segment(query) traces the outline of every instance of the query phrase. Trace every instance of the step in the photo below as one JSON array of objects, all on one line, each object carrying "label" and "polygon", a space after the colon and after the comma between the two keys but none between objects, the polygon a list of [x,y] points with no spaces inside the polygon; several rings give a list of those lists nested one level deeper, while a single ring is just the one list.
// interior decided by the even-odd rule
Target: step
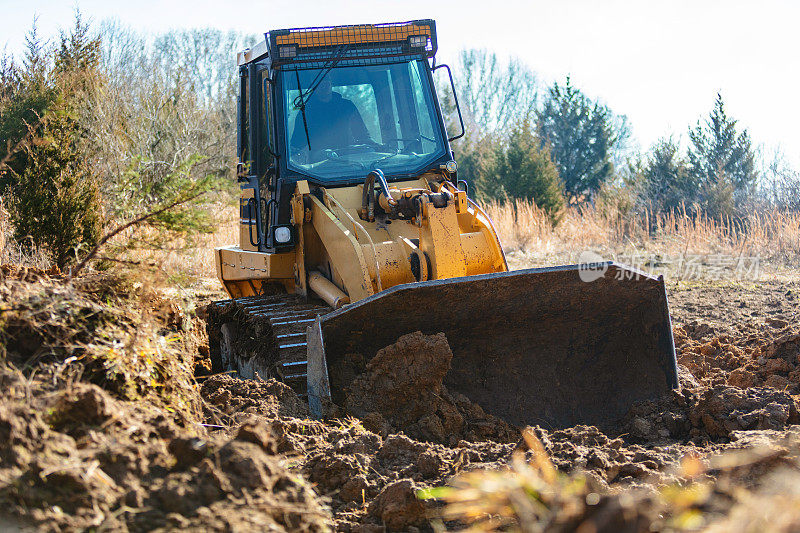
[{"label": "step", "polygon": [[278,346],[279,349],[287,349],[307,346],[307,342],[300,342],[298,343],[293,343],[289,344],[281,345]]},{"label": "step", "polygon": [[290,303],[284,302],[282,303],[267,304],[261,305],[257,304],[245,305],[241,306],[250,312],[272,310],[290,307]]},{"label": "step", "polygon": [[299,312],[285,313],[268,316],[270,321],[275,320],[279,320],[295,318],[302,318],[312,316],[318,316],[318,313],[311,312],[305,311],[307,312]]},{"label": "step", "polygon": [[306,336],[306,332],[304,331],[303,332],[280,334],[274,336],[279,339],[290,338],[302,337]]},{"label": "step", "polygon": [[279,361],[278,366],[282,367],[297,366],[306,365],[308,361],[302,360],[304,361],[296,361],[280,362]]},{"label": "step", "polygon": [[271,322],[271,325],[275,326],[291,324],[309,323],[313,323],[316,319],[317,318],[313,318],[311,319],[295,320],[283,321],[275,322]]}]

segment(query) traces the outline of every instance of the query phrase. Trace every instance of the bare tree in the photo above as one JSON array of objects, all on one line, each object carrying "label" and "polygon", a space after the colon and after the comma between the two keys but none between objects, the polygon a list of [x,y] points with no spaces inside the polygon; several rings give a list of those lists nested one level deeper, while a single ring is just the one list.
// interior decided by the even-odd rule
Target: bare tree
[{"label": "bare tree", "polygon": [[760,185],[761,195],[770,205],[781,209],[795,211],[800,210],[800,171],[793,168],[780,148],[773,148],[768,155],[765,149],[760,150],[761,154],[762,169],[760,173],[762,179]]},{"label": "bare tree", "polygon": [[97,162],[107,180],[112,181],[122,175],[134,161],[139,171],[151,175],[153,180],[162,180],[173,173],[180,164],[193,154],[204,154],[204,159],[195,166],[195,173],[230,177],[235,163],[237,69],[235,60],[236,52],[251,44],[255,38],[235,33],[210,29],[174,31],[155,36],[143,35],[112,21],[103,23],[100,31],[103,41],[102,66],[107,75],[108,85],[98,98],[88,103],[87,129],[93,133]]},{"label": "bare tree", "polygon": [[535,109],[538,96],[537,81],[534,72],[518,59],[512,58],[506,61],[501,61],[496,54],[483,50],[470,49],[461,51],[455,75],[459,99],[471,127],[476,128],[484,133],[493,133],[507,131],[511,125],[530,116]]}]

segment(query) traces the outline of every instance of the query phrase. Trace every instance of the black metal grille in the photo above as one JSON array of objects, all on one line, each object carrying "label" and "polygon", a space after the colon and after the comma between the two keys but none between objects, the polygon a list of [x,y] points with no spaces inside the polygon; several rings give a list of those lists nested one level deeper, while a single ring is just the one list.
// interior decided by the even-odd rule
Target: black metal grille
[{"label": "black metal grille", "polygon": [[390,60],[417,59],[423,57],[433,57],[437,49],[435,23],[431,20],[420,20],[400,23],[275,30],[268,33],[269,52],[273,66],[295,65],[299,68],[321,68],[333,61],[343,66],[348,65],[381,64]]}]

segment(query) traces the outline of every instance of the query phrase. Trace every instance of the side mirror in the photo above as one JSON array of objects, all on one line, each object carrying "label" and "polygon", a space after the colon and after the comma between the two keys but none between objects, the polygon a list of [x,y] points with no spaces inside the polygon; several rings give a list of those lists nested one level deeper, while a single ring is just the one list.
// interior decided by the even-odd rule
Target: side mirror
[{"label": "side mirror", "polygon": [[459,120],[461,129],[461,133],[456,136],[448,138],[450,142],[464,136],[465,132],[464,124],[462,115],[452,74],[450,67],[446,64],[440,64],[432,68],[432,71],[436,71],[437,69],[444,68],[446,69],[448,74],[454,101],[458,115]]}]

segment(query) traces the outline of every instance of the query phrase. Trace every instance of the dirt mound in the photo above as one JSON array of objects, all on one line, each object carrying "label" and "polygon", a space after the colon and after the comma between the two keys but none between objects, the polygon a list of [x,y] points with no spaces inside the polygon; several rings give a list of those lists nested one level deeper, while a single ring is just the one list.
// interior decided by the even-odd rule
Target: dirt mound
[{"label": "dirt mound", "polygon": [[[471,469],[502,467],[511,455],[515,445],[490,442],[470,443],[462,440],[456,448],[414,440],[403,434],[392,434],[384,438],[363,428],[359,423],[342,421],[339,425],[331,423],[309,427],[302,431],[295,431],[295,435],[302,435],[295,444],[295,453],[300,459],[303,474],[313,483],[318,493],[330,498],[338,529],[343,531],[358,530],[365,525],[378,527],[384,525],[400,530],[420,524],[420,519],[430,510],[431,504],[415,501],[411,496],[416,489],[444,485],[450,477]],[[279,431],[279,427],[296,421],[277,420],[270,422],[273,431]]]},{"label": "dirt mound", "polygon": [[228,375],[224,374],[211,377],[203,381],[200,391],[201,396],[225,415],[231,416],[235,414],[240,421],[243,415],[260,415],[271,418],[275,418],[279,416],[309,418],[309,412],[307,404],[299,398],[293,390],[285,384],[272,379],[264,381],[235,379]]},{"label": "dirt mound", "polygon": [[47,529],[75,529],[96,528],[147,530],[158,528],[199,528],[212,530],[263,528],[325,530],[330,519],[309,486],[286,470],[280,459],[271,455],[270,442],[252,443],[252,432],[240,431],[234,439],[205,438],[199,428],[182,427],[156,409],[117,400],[98,386],[78,382],[65,385],[58,393],[43,393],[47,384],[38,379],[28,380],[16,371],[3,370],[1,380],[5,393],[0,403],[0,438],[4,443],[0,457],[0,498],[9,510]]},{"label": "dirt mound", "polygon": [[788,425],[800,423],[800,418],[796,401],[789,394],[768,388],[752,388],[744,390],[734,387],[724,386],[709,389],[703,392],[697,403],[691,407],[689,418],[694,428],[702,428],[710,438],[728,438],[734,430],[772,430],[783,429]]},{"label": "dirt mound", "polygon": [[[470,441],[493,440],[504,442],[517,441],[519,433],[513,426],[498,418],[488,414],[461,394],[450,393],[443,384],[453,356],[444,333],[428,336],[416,332],[398,338],[397,342],[380,350],[366,365],[363,373],[359,375],[347,386],[344,407],[347,413],[362,419],[368,428],[382,434],[400,431],[420,440],[455,445],[462,439]],[[356,360],[360,357],[350,355],[349,359]]]},{"label": "dirt mound", "polygon": [[725,335],[713,338],[705,342],[699,342],[681,338],[680,333],[676,333],[676,338],[679,348],[678,363],[685,366],[696,378],[705,384],[726,383],[730,372],[747,366],[752,360],[752,348],[745,348],[737,344],[732,337]]},{"label": "dirt mound", "polygon": [[697,402],[697,392],[693,390],[682,389],[660,398],[638,403],[632,407],[620,425],[619,432],[626,440],[636,443],[664,443],[674,441],[685,441],[700,434],[691,432],[693,428],[690,418],[691,407]]},{"label": "dirt mound", "polygon": [[85,345],[93,340],[99,329],[119,317],[113,308],[101,304],[68,286],[53,283],[47,278],[44,283],[13,282],[0,285],[0,301],[6,303],[0,326],[0,337],[5,353],[0,354],[18,366],[34,364],[40,361],[60,361],[72,356],[78,356],[85,352]]},{"label": "dirt mound", "polygon": [[[739,441],[744,429],[759,434],[768,433],[770,427],[785,428],[795,420],[795,406],[787,394],[768,389],[743,390],[723,387],[707,391],[695,383],[695,387],[673,392],[672,396],[637,406],[629,417],[625,431],[618,437],[609,436],[595,427],[580,426],[556,431],[533,428],[553,464],[561,472],[586,476],[598,487],[606,491],[610,485],[643,487],[650,491],[659,484],[686,482],[682,461],[688,456],[700,457],[729,445],[743,446]],[[401,434],[376,435],[353,421],[349,427],[335,431],[324,429],[324,446],[320,440],[303,448],[312,451],[307,457],[303,470],[321,493],[331,497],[338,527],[345,529],[361,524],[387,524],[396,511],[384,515],[380,497],[391,484],[406,488],[410,482],[421,487],[435,486],[458,474],[480,469],[501,470],[508,468],[515,449],[526,449],[523,442],[514,445],[486,442],[471,443],[464,441],[447,446],[414,440]],[[427,339],[421,360],[429,362],[448,358],[441,338]],[[384,383],[406,385],[387,373],[361,377],[364,386]],[[435,392],[447,366],[433,367],[423,379]],[[413,346],[419,347],[425,339],[418,336],[394,346],[402,354]],[[367,400],[384,409],[397,408],[392,402],[406,399],[387,394],[386,405],[377,398]],[[398,515],[405,516],[408,500],[397,496]],[[425,401],[424,391],[413,391],[415,402]],[[524,456],[534,463],[536,452],[528,450]],[[421,511],[414,505],[407,513],[413,518]],[[415,370],[412,356],[408,358],[411,376]],[[437,343],[444,356],[434,357]],[[403,527],[415,524],[409,519]],[[723,433],[713,423],[725,428]],[[426,413],[420,409],[414,416]]]},{"label": "dirt mound", "polygon": [[[660,445],[650,445],[646,447],[629,442],[622,438],[609,437],[594,426],[576,426],[565,430],[547,431],[538,427],[530,428],[542,444],[554,466],[564,473],[581,472],[602,487],[607,487],[611,483],[634,484],[643,482],[654,483],[664,482],[675,478],[667,471],[678,464],[682,456],[693,451],[694,446],[664,442]],[[532,462],[536,452],[528,450],[525,458]]]},{"label": "dirt mound", "polygon": [[164,405],[190,416],[199,415],[199,402],[193,387],[194,369],[205,343],[205,334],[200,320],[183,311],[178,302],[164,298],[153,288],[135,288],[131,280],[112,274],[94,275],[74,280],[67,280],[42,273],[31,282],[13,277],[0,280],[0,359],[27,373],[43,371],[71,375],[75,379],[94,383],[118,397],[130,400],[144,399]]},{"label": "dirt mound", "polygon": [[[203,424],[202,400],[192,377],[196,362],[203,357],[204,336],[196,331],[197,321],[178,300],[161,298],[155,289],[139,287],[112,275],[93,275],[67,281],[48,272],[1,269],[0,280],[0,443],[0,503],[4,508],[2,522],[20,523],[48,530],[112,529],[141,531],[157,529],[234,530],[328,530],[333,520],[309,484],[286,468],[283,457],[272,455],[282,448],[281,436],[245,424],[236,431],[209,435]],[[270,397],[271,402],[259,401],[260,412],[301,413],[305,407],[297,397],[269,384],[256,389],[242,384],[229,387],[234,398]],[[208,386],[222,397],[229,383],[223,379]],[[212,423],[224,414],[220,408],[210,407]]]},{"label": "dirt mound", "polygon": [[422,526],[427,522],[426,515],[426,507],[416,496],[417,488],[412,481],[407,479],[395,482],[385,487],[379,495],[370,505],[368,511],[370,515],[379,518],[385,526],[391,530],[403,530],[411,526]]}]

